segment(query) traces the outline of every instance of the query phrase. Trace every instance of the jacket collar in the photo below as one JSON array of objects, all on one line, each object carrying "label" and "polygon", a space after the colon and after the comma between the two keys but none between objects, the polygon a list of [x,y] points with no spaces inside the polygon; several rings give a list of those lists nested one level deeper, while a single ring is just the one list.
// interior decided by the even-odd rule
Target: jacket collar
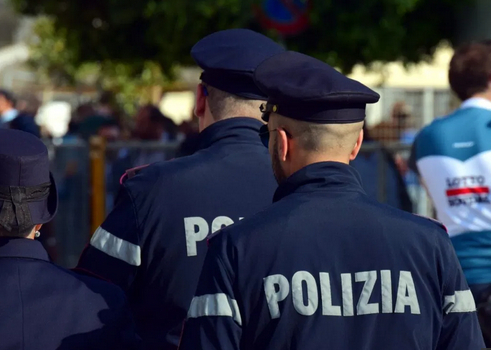
[{"label": "jacket collar", "polygon": [[489,110],[491,110],[491,101],[488,100],[483,98],[470,98],[463,102],[460,107],[461,109],[472,108],[479,108]]},{"label": "jacket collar", "polygon": [[0,258],[26,258],[37,259],[46,261],[50,261],[48,254],[40,242],[31,239],[23,238],[12,238],[0,237]]},{"label": "jacket collar", "polygon": [[2,114],[0,117],[0,123],[9,123],[11,122],[18,116],[19,112],[15,109],[10,109]]},{"label": "jacket collar", "polygon": [[363,190],[360,176],[356,170],[349,165],[337,162],[321,162],[309,165],[303,168],[292,175],[284,182],[280,184],[275,193],[273,201],[276,202],[294,193],[303,193],[323,191],[336,191],[351,192],[355,191],[365,194],[365,191]]},{"label": "jacket collar", "polygon": [[199,139],[200,149],[205,149],[218,142],[221,144],[225,142],[236,143],[255,143],[262,146],[259,135],[259,129],[263,124],[258,120],[247,117],[235,117],[228,119],[218,121],[209,126],[200,133]]}]

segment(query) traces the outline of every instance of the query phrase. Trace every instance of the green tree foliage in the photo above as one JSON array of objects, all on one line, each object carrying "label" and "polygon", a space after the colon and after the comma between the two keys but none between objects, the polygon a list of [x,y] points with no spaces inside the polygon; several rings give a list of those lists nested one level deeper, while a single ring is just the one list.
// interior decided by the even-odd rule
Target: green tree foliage
[{"label": "green tree foliage", "polygon": [[[208,34],[218,30],[237,27],[249,27],[259,29],[252,7],[263,0],[86,0],[82,1],[66,0],[11,0],[19,12],[28,15],[42,14],[54,17],[55,31],[66,39],[65,46],[69,53],[62,55],[73,64],[105,60],[121,61],[142,69],[147,60],[158,62],[166,72],[177,64],[190,64],[189,50],[196,41]],[[415,62],[431,54],[438,43],[444,39],[452,41],[455,36],[455,17],[461,7],[470,0],[311,0],[310,28],[299,36],[286,38],[285,42],[289,47],[327,60],[331,63],[348,71],[357,63],[368,64],[374,61],[391,61],[399,59],[410,62]]]},{"label": "green tree foliage", "polygon": [[134,87],[151,84],[164,84],[172,80],[175,67],[193,64],[189,51],[196,41],[208,34],[222,29],[244,27],[260,31],[285,44],[288,49],[296,50],[324,60],[348,73],[356,64],[369,65],[373,62],[386,62],[398,60],[408,63],[429,59],[442,39],[453,43],[456,36],[456,17],[463,7],[475,0],[302,0],[311,2],[310,27],[298,35],[282,37],[273,30],[266,30],[260,26],[253,10],[253,6],[261,5],[264,0],[10,0],[18,12],[27,15],[45,15],[36,28],[38,40],[33,43],[33,63],[49,75],[68,82],[80,79],[81,72],[98,72],[113,89],[120,89],[131,80]]},{"label": "green tree foliage", "polygon": [[34,26],[34,35],[30,43],[30,64],[38,74],[43,82],[49,85],[60,86],[94,86],[103,91],[110,91],[115,92],[121,105],[127,113],[133,114],[139,104],[152,102],[152,88],[169,86],[170,81],[162,72],[160,65],[150,60],[145,60],[136,66],[121,60],[80,61],[73,56],[74,52],[67,47],[66,29],[56,31],[53,19],[46,17],[39,17]]},{"label": "green tree foliage", "polygon": [[445,41],[454,43],[457,32],[456,19],[461,9],[465,6],[471,4],[474,0],[316,0],[312,0],[311,25],[309,29],[297,37],[288,38],[286,42],[289,48],[306,53],[326,61],[340,68],[345,72],[349,72],[357,64],[368,65],[373,62],[381,62],[402,61],[406,63],[412,63],[430,59],[440,42]]}]

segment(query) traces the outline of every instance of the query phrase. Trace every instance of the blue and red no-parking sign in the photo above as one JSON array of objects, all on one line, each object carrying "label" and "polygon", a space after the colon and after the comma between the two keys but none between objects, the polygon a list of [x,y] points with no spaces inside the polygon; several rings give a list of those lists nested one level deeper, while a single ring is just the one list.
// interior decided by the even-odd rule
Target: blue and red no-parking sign
[{"label": "blue and red no-parking sign", "polygon": [[256,12],[260,22],[266,29],[274,29],[285,36],[298,34],[308,27],[309,23],[310,0],[264,0],[261,7],[256,7]]}]

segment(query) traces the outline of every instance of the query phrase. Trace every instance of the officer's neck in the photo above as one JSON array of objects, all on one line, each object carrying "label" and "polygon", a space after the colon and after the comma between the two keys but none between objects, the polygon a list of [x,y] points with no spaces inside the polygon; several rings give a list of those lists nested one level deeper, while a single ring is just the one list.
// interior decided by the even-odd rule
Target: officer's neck
[{"label": "officer's neck", "polygon": [[485,99],[491,102],[491,88],[481,93],[478,93],[472,96],[472,98],[480,98]]},{"label": "officer's neck", "polygon": [[34,240],[35,238],[35,232],[33,231],[26,237],[24,238],[29,239],[30,239]]},{"label": "officer's neck", "polygon": [[30,233],[26,238],[29,239],[35,240],[36,236],[36,232],[37,232],[41,229],[42,225],[36,225]]},{"label": "officer's neck", "polygon": [[349,156],[335,155],[327,154],[323,153],[303,152],[296,156],[291,158],[291,164],[289,169],[292,174],[312,164],[324,162],[337,162],[345,164],[349,164]]}]

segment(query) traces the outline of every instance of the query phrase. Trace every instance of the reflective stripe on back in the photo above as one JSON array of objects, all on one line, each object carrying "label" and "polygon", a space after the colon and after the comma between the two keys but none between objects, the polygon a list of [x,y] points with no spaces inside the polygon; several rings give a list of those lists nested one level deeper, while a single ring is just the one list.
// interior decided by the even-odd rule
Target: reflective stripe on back
[{"label": "reflective stripe on back", "polygon": [[240,326],[242,323],[239,308],[236,300],[232,299],[224,293],[220,293],[216,294],[210,294],[194,297],[188,312],[188,318],[196,318],[206,316],[219,316],[232,317]]}]

